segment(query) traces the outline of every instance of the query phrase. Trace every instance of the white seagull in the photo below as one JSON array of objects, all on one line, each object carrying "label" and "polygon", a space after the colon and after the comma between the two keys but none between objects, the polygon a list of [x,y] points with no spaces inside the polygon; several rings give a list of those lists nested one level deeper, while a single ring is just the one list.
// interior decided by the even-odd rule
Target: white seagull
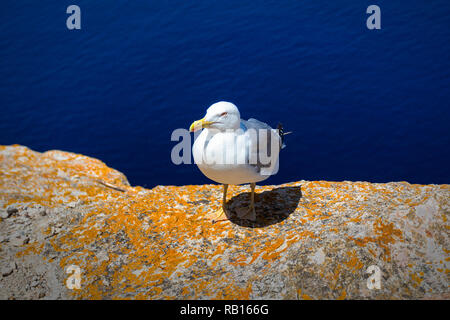
[{"label": "white seagull", "polygon": [[203,129],[196,139],[192,148],[194,161],[205,176],[214,181],[224,185],[222,207],[211,218],[213,223],[226,217],[226,196],[229,183],[235,185],[250,183],[251,191],[250,206],[244,215],[239,217],[255,221],[256,215],[254,204],[254,192],[256,183],[264,180],[277,172],[279,151],[283,146],[283,136],[288,133],[283,133],[281,123],[277,129],[273,129],[268,125],[255,119],[242,120],[238,109],[233,103],[221,101],[213,104],[208,108],[204,118],[193,122],[190,127],[190,131],[194,132]]}]

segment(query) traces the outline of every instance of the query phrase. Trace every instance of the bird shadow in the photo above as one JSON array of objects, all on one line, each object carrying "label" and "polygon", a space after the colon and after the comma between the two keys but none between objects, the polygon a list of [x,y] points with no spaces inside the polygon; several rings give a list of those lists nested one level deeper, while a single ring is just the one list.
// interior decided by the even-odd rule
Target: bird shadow
[{"label": "bird shadow", "polygon": [[255,202],[256,220],[254,221],[240,218],[240,212],[244,211],[250,206],[250,192],[242,193],[231,198],[227,203],[227,218],[233,223],[240,226],[252,228],[259,228],[268,226],[279,223],[287,218],[295,211],[302,196],[301,186],[292,186],[288,187],[279,187],[268,191],[264,191],[260,193],[255,193]]}]

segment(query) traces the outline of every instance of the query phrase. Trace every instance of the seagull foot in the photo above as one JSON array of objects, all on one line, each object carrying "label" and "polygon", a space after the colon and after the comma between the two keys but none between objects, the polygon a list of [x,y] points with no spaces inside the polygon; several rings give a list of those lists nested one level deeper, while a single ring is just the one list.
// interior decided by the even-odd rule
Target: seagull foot
[{"label": "seagull foot", "polygon": [[248,209],[242,208],[239,213],[238,211],[238,217],[241,219],[249,220],[254,222],[255,220],[256,222],[256,212],[254,206],[251,206],[247,208]]},{"label": "seagull foot", "polygon": [[229,220],[226,214],[226,209],[222,207],[221,208],[212,214],[209,215],[208,218],[213,224],[217,222]]}]

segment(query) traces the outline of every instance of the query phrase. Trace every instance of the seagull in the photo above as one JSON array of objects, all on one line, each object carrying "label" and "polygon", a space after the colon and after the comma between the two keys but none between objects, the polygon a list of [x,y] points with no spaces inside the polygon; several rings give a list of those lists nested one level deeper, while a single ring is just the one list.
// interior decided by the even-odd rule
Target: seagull
[{"label": "seagull", "polygon": [[291,132],[284,133],[281,124],[274,130],[267,124],[252,118],[246,121],[241,119],[239,110],[233,103],[221,101],[211,105],[207,110],[204,118],[193,122],[190,127],[190,132],[202,131],[196,138],[192,148],[194,161],[202,173],[208,178],[223,185],[222,207],[210,217],[212,223],[226,220],[226,196],[229,185],[251,184],[250,206],[240,218],[255,221],[256,217],[254,202],[254,194],[256,182],[260,182],[277,173],[278,169],[279,150],[284,147],[283,136]]}]

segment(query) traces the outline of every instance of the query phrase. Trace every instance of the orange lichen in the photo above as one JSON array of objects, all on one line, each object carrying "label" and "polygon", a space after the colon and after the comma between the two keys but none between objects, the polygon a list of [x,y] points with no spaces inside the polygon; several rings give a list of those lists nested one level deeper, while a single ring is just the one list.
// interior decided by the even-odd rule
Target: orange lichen
[{"label": "orange lichen", "polygon": [[373,229],[376,236],[372,237],[356,238],[349,236],[349,239],[354,241],[357,245],[362,246],[366,246],[370,242],[376,243],[380,247],[384,250],[383,260],[390,261],[390,249],[389,245],[395,243],[396,239],[402,237],[402,230],[395,228],[394,223],[383,223],[382,219],[378,218],[373,225]]},{"label": "orange lichen", "polygon": [[33,254],[37,254],[37,255],[41,253],[43,249],[44,245],[42,242],[41,244],[35,243],[30,243],[32,244],[27,244],[25,249],[16,253],[17,258],[18,257],[22,257],[26,255]]},{"label": "orange lichen", "polygon": [[415,274],[413,273],[412,272],[411,277],[413,281],[413,285],[414,287],[418,287],[421,283],[424,280]]},{"label": "orange lichen", "polygon": [[338,300],[344,300],[346,297],[346,290],[343,290],[341,294],[337,299]]},{"label": "orange lichen", "polygon": [[[150,190],[140,187],[130,187],[122,174],[106,166],[103,162],[80,155],[56,151],[40,154],[23,147],[16,146],[11,160],[2,155],[0,161],[6,169],[1,173],[15,176],[1,181],[0,195],[5,199],[4,205],[25,201],[51,208],[58,208],[72,202],[81,202],[85,210],[79,222],[67,225],[67,230],[46,240],[62,258],[58,261],[62,270],[73,263],[82,269],[82,288],[71,292],[75,298],[85,299],[120,298],[147,299],[197,298],[226,299],[248,299],[253,296],[252,277],[244,284],[237,285],[230,280],[236,271],[248,271],[256,263],[263,265],[255,277],[265,274],[276,267],[280,260],[297,253],[295,244],[324,243],[330,233],[352,241],[365,249],[358,248],[343,255],[342,260],[324,277],[334,291],[333,296],[342,299],[353,295],[345,290],[337,291],[338,283],[349,272],[355,273],[363,268],[360,251],[366,250],[374,257],[382,251],[384,260],[390,261],[390,247],[402,238],[402,232],[376,210],[365,205],[365,201],[375,193],[390,206],[398,200],[388,188],[363,182],[344,182],[310,181],[301,183],[302,197],[293,207],[288,217],[262,227],[245,227],[229,221],[213,224],[206,218],[207,214],[219,208],[222,187],[217,185],[156,187]],[[345,228],[352,223],[372,225],[373,233],[363,238],[347,236]],[[282,200],[267,192],[274,186],[257,186],[257,200],[263,193],[267,205]],[[39,254],[45,242],[29,244],[19,255]],[[403,202],[408,205],[423,202],[426,196],[419,198],[420,191],[416,185],[408,185],[416,194]],[[183,284],[177,292],[167,293],[168,281],[183,278]],[[244,189],[238,186],[229,186],[228,199],[238,196]],[[15,167],[33,167],[38,176],[31,171],[14,171]],[[297,298],[313,299],[298,289]],[[412,274],[413,282],[419,285],[423,278]],[[262,212],[257,213],[271,219],[271,212]],[[299,187],[300,182],[293,182],[284,186]],[[49,237],[53,230],[49,228],[43,232]],[[317,274],[324,275],[324,270],[318,267]],[[307,228],[315,224],[321,225],[312,230]],[[399,184],[396,193],[406,186]],[[116,250],[109,250],[112,241]],[[20,187],[13,181],[21,180]],[[283,198],[283,203],[294,202]],[[307,292],[317,297],[316,293]]]},{"label": "orange lichen", "polygon": [[349,259],[344,262],[350,270],[354,273],[358,270],[362,268],[364,266],[357,256],[355,251],[350,251],[352,252],[347,252],[347,254],[349,257]]}]

